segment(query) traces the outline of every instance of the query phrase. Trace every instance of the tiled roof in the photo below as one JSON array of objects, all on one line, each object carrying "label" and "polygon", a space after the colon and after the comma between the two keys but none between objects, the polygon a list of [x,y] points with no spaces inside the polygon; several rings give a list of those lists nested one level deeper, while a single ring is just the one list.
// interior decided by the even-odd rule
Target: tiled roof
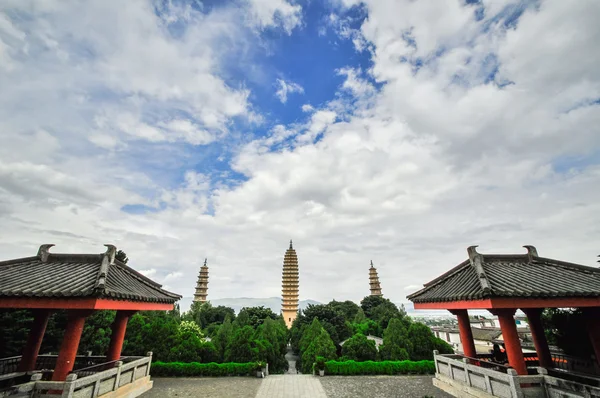
[{"label": "tiled roof", "polygon": [[600,269],[537,256],[536,248],[527,245],[528,253],[512,255],[481,254],[476,252],[475,247],[468,248],[469,258],[443,275],[424,285],[424,288],[408,296],[410,300],[417,303],[459,301],[506,297],[513,298],[586,297],[600,297]]},{"label": "tiled roof", "polygon": [[116,299],[134,301],[165,303],[173,303],[182,297],[162,289],[161,285],[146,277],[114,258],[116,248],[110,244],[106,253],[100,254],[57,254],[48,252],[50,245],[42,245],[37,256],[17,259],[0,262],[0,297],[53,297],[57,298],[76,297],[82,298],[87,297]]},{"label": "tiled roof", "polygon": [[502,333],[499,328],[477,328],[473,327],[471,328],[474,340],[487,341],[492,341],[498,338]]}]

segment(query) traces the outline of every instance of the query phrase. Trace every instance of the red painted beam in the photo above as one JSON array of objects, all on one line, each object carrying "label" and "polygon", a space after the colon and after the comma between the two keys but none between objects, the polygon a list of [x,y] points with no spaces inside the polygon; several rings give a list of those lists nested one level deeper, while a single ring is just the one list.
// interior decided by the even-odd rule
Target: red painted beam
[{"label": "red painted beam", "polygon": [[173,310],[173,304],[116,300],[89,298],[42,298],[20,297],[13,297],[9,298],[0,298],[0,308],[15,308],[38,309],[81,309],[104,310],[129,310],[133,311],[154,310]]},{"label": "red painted beam", "polygon": [[422,303],[415,303],[413,308],[422,310],[431,309],[439,310],[444,309],[450,310],[457,309],[492,309],[496,308],[500,309],[504,308],[508,309],[515,308],[569,308],[592,307],[600,307],[600,298],[569,297],[565,298],[531,299],[523,298],[498,298],[478,300],[466,300],[442,302]]}]

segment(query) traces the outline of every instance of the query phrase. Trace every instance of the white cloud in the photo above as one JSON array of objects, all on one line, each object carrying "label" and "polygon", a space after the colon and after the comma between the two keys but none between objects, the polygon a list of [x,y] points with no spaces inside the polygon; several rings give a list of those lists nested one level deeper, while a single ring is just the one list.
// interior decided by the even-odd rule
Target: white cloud
[{"label": "white cloud", "polygon": [[309,113],[314,111],[315,109],[312,105],[308,104],[303,104],[301,108],[303,112]]},{"label": "white cloud", "polygon": [[[358,300],[368,293],[368,260],[376,262],[384,294],[396,302],[425,282],[467,258],[466,246],[479,243],[481,252],[524,252],[523,244],[536,244],[541,255],[593,265],[597,256],[600,173],[598,163],[599,85],[597,3],[592,0],[566,6],[560,1],[546,1],[526,11],[514,27],[506,28],[499,3],[487,2],[483,20],[474,18],[474,7],[458,2],[387,2],[365,1],[368,17],[359,30],[374,62],[369,70],[352,65],[340,70],[344,78],[337,96],[289,126],[276,121],[266,137],[253,140],[245,136],[231,165],[233,172],[203,168],[205,144],[234,137],[231,119],[255,117],[248,89],[228,86],[219,74],[225,49],[221,40],[237,38],[236,9],[208,15],[174,9],[170,18],[188,18],[192,27],[175,41],[142,2],[128,2],[123,18],[139,18],[126,29],[109,24],[110,3],[96,3],[91,10],[57,2],[40,17],[10,24],[25,36],[9,39],[4,23],[0,39],[10,49],[2,53],[15,67],[0,72],[0,135],[0,214],[4,223],[0,247],[5,258],[33,255],[41,242],[57,243],[56,251],[100,251],[109,240],[128,253],[131,265],[186,296],[192,295],[199,266],[208,256],[212,281],[209,298],[279,295],[281,262],[288,240],[292,237],[300,259],[301,298]],[[129,204],[151,210],[141,214],[129,214],[120,209]],[[156,52],[155,63],[149,49],[139,49],[147,36]],[[237,171],[244,178],[229,179]]]},{"label": "white cloud", "polygon": [[250,13],[251,21],[256,25],[261,28],[279,26],[283,28],[289,35],[294,28],[301,24],[302,20],[302,7],[294,2],[286,0],[247,0],[250,6]]},{"label": "white cloud", "polygon": [[282,79],[277,79],[276,84],[277,90],[275,94],[281,102],[281,103],[285,104],[287,101],[288,94],[299,93],[303,95],[304,91],[303,87],[296,83],[290,81],[286,81]]}]

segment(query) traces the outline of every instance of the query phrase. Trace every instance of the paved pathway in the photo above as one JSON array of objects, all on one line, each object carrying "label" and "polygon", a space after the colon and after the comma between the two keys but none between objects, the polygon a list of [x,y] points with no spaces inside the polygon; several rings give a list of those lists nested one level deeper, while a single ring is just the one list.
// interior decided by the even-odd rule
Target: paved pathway
[{"label": "paved pathway", "polygon": [[294,355],[294,354],[290,345],[288,345],[287,350],[285,357],[288,362],[288,369],[287,373],[290,374],[299,374],[301,371],[296,369],[296,362],[298,358],[298,356]]},{"label": "paved pathway", "polygon": [[264,379],[257,393],[256,398],[328,398],[318,378],[311,375],[294,375],[286,374],[284,375],[271,375]]}]

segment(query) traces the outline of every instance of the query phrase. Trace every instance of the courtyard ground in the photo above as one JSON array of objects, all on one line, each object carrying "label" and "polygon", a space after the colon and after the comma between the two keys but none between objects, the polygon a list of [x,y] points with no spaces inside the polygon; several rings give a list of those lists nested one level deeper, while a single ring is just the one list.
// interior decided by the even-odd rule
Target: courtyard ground
[{"label": "courtyard ground", "polygon": [[371,398],[414,397],[419,398],[427,396],[439,398],[446,398],[451,396],[434,387],[431,380],[433,376],[336,376],[316,377],[309,375],[289,375],[272,375],[264,379],[247,377],[205,378],[154,378],[154,388],[142,396],[146,398],[172,398],[191,397],[224,398],[316,398],[324,397],[333,398],[360,398],[367,397]]}]

